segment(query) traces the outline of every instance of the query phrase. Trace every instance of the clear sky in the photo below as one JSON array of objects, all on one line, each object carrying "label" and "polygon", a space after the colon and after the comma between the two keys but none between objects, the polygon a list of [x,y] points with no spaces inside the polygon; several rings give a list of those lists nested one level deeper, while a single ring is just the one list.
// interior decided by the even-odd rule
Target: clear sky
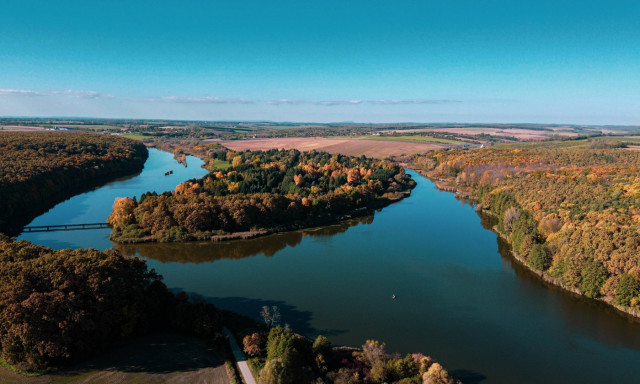
[{"label": "clear sky", "polygon": [[599,124],[640,124],[640,1],[594,0],[420,0],[224,1],[167,0],[137,1],[0,0],[0,116],[59,116],[220,120],[403,122],[531,122]]}]

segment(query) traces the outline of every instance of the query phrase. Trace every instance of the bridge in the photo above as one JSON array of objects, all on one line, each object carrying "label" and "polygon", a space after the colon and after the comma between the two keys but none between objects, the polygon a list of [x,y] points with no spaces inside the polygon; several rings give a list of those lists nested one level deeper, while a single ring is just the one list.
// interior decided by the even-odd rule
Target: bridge
[{"label": "bridge", "polygon": [[23,228],[23,232],[40,232],[61,231],[80,230],[97,229],[101,229],[108,228],[108,225],[105,223],[85,223],[83,224],[73,224],[53,225],[31,226],[27,226]]}]

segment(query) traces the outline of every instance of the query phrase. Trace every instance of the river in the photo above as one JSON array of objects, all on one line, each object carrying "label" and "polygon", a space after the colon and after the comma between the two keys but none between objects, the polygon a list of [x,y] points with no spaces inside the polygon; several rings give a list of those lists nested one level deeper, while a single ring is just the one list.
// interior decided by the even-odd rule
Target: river
[{"label": "river", "polygon": [[[429,180],[409,171],[418,183],[411,196],[370,216],[325,227],[272,235],[257,239],[218,243],[153,244],[118,246],[123,253],[147,258],[149,266],[159,272],[172,290],[183,290],[222,307],[257,318],[262,305],[278,305],[284,323],[288,323],[294,331],[310,336],[323,333],[335,344],[358,346],[369,338],[386,342],[388,351],[429,353],[466,383],[636,383],[640,381],[636,370],[640,363],[640,325],[620,315],[601,303],[577,297],[545,284],[525,270],[509,257],[504,243],[485,227],[471,205],[455,199],[452,193],[439,192]],[[182,168],[169,154],[152,149],[144,169],[138,176],[116,181],[66,201],[34,220],[31,225],[95,222],[105,221],[115,197],[139,195],[148,190],[172,190],[178,182],[205,174],[201,160],[188,156],[189,168]],[[108,239],[109,230],[77,231],[22,234],[19,238],[55,248],[91,247],[105,250],[113,245]],[[174,169],[174,175],[163,176],[168,169]]]}]

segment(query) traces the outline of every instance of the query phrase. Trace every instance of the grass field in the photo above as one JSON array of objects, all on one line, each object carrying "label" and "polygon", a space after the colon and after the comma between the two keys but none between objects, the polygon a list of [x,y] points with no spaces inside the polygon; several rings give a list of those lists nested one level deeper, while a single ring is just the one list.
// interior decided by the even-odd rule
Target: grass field
[{"label": "grass field", "polygon": [[146,383],[212,383],[231,384],[222,359],[216,352],[202,340],[173,334],[156,334],[138,340],[120,348],[115,349],[98,358],[89,361],[80,365],[58,373],[32,377],[22,376],[6,368],[0,368],[0,384],[16,384],[20,383],[31,384],[105,384],[118,383],[123,384]]},{"label": "grass field", "polygon": [[151,137],[138,134],[134,134],[132,133],[130,134],[124,134],[120,136],[124,137],[139,140],[150,139]]},{"label": "grass field", "polygon": [[219,169],[224,170],[229,169],[227,168],[231,167],[231,163],[227,161],[223,161],[218,159],[214,159],[214,166]]}]

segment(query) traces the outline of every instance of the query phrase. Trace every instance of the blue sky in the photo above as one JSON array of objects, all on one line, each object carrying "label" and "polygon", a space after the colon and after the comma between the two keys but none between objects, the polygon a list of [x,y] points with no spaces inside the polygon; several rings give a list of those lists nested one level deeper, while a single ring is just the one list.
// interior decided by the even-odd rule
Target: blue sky
[{"label": "blue sky", "polygon": [[221,120],[404,122],[523,122],[599,124],[640,124],[640,1],[541,0],[337,1],[191,1],[86,1],[0,1],[0,116],[60,116]]}]

